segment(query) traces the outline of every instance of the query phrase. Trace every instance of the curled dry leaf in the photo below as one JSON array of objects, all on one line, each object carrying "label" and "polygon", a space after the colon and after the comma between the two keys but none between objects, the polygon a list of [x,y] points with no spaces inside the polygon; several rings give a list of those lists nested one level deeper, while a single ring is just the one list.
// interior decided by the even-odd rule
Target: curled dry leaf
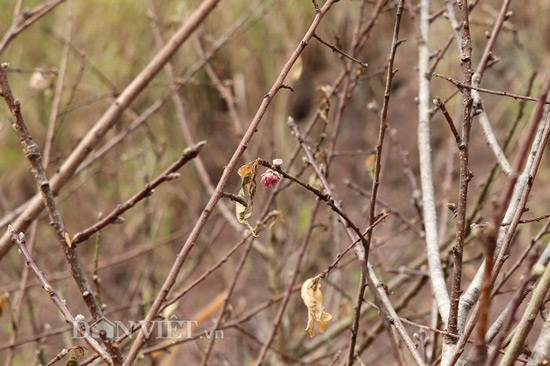
[{"label": "curled dry leaf", "polygon": [[255,231],[248,221],[248,218],[252,215],[253,201],[256,189],[256,178],[258,167],[258,161],[256,160],[239,167],[238,173],[241,178],[241,188],[237,196],[241,198],[247,203],[247,207],[237,201],[236,204],[236,217],[238,221],[246,226],[251,231],[254,236],[256,236]]},{"label": "curled dry leaf", "polygon": [[314,323],[316,323],[320,332],[323,333],[328,323],[331,319],[332,315],[324,311],[322,300],[321,284],[320,283],[321,277],[317,276],[309,279],[304,282],[301,289],[301,295],[304,303],[308,309],[308,321],[306,329],[309,333],[311,338],[315,335],[314,330]]}]

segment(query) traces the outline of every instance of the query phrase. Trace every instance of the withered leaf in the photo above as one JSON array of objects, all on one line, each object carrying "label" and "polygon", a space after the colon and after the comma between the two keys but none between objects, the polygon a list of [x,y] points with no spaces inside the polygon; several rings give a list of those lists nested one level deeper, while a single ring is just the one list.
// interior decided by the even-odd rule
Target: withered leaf
[{"label": "withered leaf", "polygon": [[309,333],[311,338],[315,335],[314,330],[314,324],[316,324],[320,332],[324,333],[325,329],[332,317],[332,315],[324,311],[324,308],[322,302],[322,293],[320,288],[321,286],[320,282],[321,278],[318,276],[309,279],[304,282],[301,289],[301,295],[305,305],[308,309],[308,320],[306,329]]},{"label": "withered leaf", "polygon": [[255,237],[256,234],[252,226],[249,224],[248,219],[252,214],[253,206],[253,201],[256,189],[256,178],[258,167],[258,160],[249,162],[239,168],[238,173],[241,178],[241,188],[237,196],[241,198],[248,204],[246,206],[237,201],[235,206],[236,210],[236,217],[238,221],[246,226],[252,233]]}]

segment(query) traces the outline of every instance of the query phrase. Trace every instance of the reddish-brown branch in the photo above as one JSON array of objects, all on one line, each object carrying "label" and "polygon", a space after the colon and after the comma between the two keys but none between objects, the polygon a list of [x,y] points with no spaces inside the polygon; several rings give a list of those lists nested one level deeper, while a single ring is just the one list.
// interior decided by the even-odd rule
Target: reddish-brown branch
[{"label": "reddish-brown branch", "polygon": [[434,100],[434,104],[440,109],[446,120],[449,126],[457,144],[460,145],[462,140],[460,136],[451,117],[448,112],[445,105],[439,96],[437,96]]},{"label": "reddish-brown branch", "polygon": [[[376,156],[375,160],[373,180],[369,210],[369,226],[373,225],[375,221],[375,211],[380,180],[382,153],[387,126],[387,117],[394,73],[394,63],[398,46],[400,45],[399,34],[401,21],[404,5],[404,1],[400,0],[397,6],[391,46],[389,55],[383,103],[382,109],[380,115],[380,123],[378,139],[376,146]],[[353,327],[352,326],[348,358],[348,365],[352,365],[355,358],[355,346],[358,332],[360,313],[361,315],[361,302],[366,286],[365,280],[369,280],[370,285],[369,272],[366,268],[369,261],[369,249],[372,238],[372,230],[367,233],[366,241],[363,241],[363,257],[359,258],[362,264],[361,281],[358,291]],[[374,295],[376,291],[375,288],[370,288]]]},{"label": "reddish-brown branch", "polygon": [[[538,97],[526,96],[510,93],[506,91],[497,91],[479,87],[472,85],[467,83],[461,82],[452,78],[436,73],[432,73],[431,75],[448,81],[455,85],[458,89],[462,91],[465,89],[476,90],[480,92],[501,96],[509,97],[518,100],[522,100],[538,102],[539,98]],[[550,101],[544,102],[549,105]]]},{"label": "reddish-brown branch", "polygon": [[206,142],[203,141],[189,148],[185,149],[181,157],[160,175],[152,181],[145,185],[145,187],[138,192],[124,203],[119,205],[110,213],[98,222],[88,228],[81,231],[74,235],[72,242],[74,246],[86,240],[95,233],[102,229],[106,226],[116,221],[122,214],[136,205],[137,203],[153,194],[155,188],[165,182],[176,179],[180,176],[176,172],[188,162],[195,158],[199,153]]},{"label": "reddish-brown branch", "polygon": [[27,264],[33,271],[40,282],[42,287],[49,295],[52,301],[62,314],[66,322],[70,324],[83,338],[90,346],[107,364],[112,365],[114,360],[109,355],[88,333],[83,331],[78,325],[78,322],[75,318],[69,311],[65,303],[53,289],[48,282],[43,273],[34,262],[27,249],[25,235],[21,232],[19,232],[9,225],[8,232],[12,241],[17,245]]},{"label": "reddish-brown branch", "polygon": [[65,0],[51,0],[43,3],[28,11],[21,12],[22,1],[19,2],[15,8],[13,22],[9,29],[4,35],[0,41],[0,56],[6,48],[16,36],[47,14],[64,1]]},{"label": "reddish-brown branch", "polygon": [[493,225],[491,225],[486,229],[488,234],[481,236],[485,246],[485,267],[481,292],[480,299],[480,312],[476,338],[471,360],[473,361],[473,365],[483,365],[487,357],[486,335],[488,328],[489,310],[491,302],[491,291],[492,287],[491,278],[491,271],[493,267],[494,256],[497,238],[497,228]]},{"label": "reddish-brown branch", "polygon": [[[466,212],[468,187],[471,176],[468,163],[469,157],[469,137],[470,139],[472,100],[469,88],[463,91],[463,113],[461,142],[459,146],[460,170],[459,192],[457,212],[455,244],[453,248],[453,269],[450,299],[450,306],[448,324],[448,331],[457,335],[458,331],[457,321],[461,291],[463,248],[466,229]],[[464,83],[469,84],[471,83],[473,73],[471,60],[472,44],[469,25],[469,12],[468,3],[466,0],[459,3],[462,13],[462,50],[461,59]],[[449,340],[454,343],[457,340]]]},{"label": "reddish-brown branch", "polygon": [[[30,134],[27,128],[22,115],[20,101],[14,98],[7,78],[7,64],[0,65],[0,84],[3,97],[12,115],[13,121],[13,127],[19,136],[23,150],[31,166],[34,177],[39,189],[42,200],[56,235],[57,239],[64,251],[69,267],[71,273],[90,312],[95,320],[102,319],[104,315],[101,307],[94,296],[71,242],[56,204],[50,183],[43,167],[41,154],[36,143]],[[115,348],[116,353],[111,355],[114,362],[118,365],[121,359],[120,349]]]},{"label": "reddish-brown branch", "polygon": [[314,33],[313,38],[317,39],[320,43],[326,46],[332,50],[332,51],[337,53],[357,64],[364,68],[368,68],[368,64],[359,60],[356,58],[339,49],[339,48],[329,43],[316,34],[315,35]]}]

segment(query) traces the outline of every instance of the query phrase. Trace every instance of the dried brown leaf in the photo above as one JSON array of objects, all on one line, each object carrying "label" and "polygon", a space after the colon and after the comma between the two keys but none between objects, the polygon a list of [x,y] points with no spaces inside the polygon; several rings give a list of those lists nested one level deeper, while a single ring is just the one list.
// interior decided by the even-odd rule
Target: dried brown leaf
[{"label": "dried brown leaf", "polygon": [[309,333],[311,338],[315,335],[314,330],[314,324],[316,324],[320,332],[324,333],[325,329],[332,317],[332,315],[324,311],[322,300],[321,284],[320,283],[321,278],[319,276],[309,279],[304,282],[301,289],[301,295],[304,303],[308,309],[308,321],[306,329]]}]

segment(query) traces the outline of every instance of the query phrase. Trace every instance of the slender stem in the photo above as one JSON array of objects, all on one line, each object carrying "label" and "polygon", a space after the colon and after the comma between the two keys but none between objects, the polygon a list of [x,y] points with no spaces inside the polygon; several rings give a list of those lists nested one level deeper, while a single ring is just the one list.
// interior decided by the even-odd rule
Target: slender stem
[{"label": "slender stem", "polygon": [[457,130],[453,121],[446,108],[444,103],[438,95],[434,100],[434,104],[440,109],[446,120],[449,126],[457,144],[460,146],[462,140]]},{"label": "slender stem", "polygon": [[28,16],[24,17],[21,17],[21,9],[22,1],[18,1],[15,8],[13,22],[8,31],[4,35],[0,41],[0,56],[4,52],[6,48],[11,42],[18,35],[37,21],[46,15],[65,0],[53,0],[51,1],[47,1],[28,11]]},{"label": "slender stem", "polygon": [[[15,314],[13,314],[12,325],[12,329],[9,341],[10,345],[14,345],[16,342],[18,333],[20,329],[21,319],[24,307],[23,304],[23,300],[25,299],[27,286],[29,278],[29,274],[30,268],[26,264],[23,269],[17,295],[14,301]],[[36,237],[38,226],[38,221],[35,221],[31,226],[28,248],[29,256],[32,256],[35,244],[36,244]],[[15,347],[11,346],[9,349],[5,361],[5,366],[11,366],[12,364],[15,353]]]},{"label": "slender stem", "polygon": [[26,244],[26,239],[24,233],[19,232],[10,225],[8,228],[8,232],[12,241],[17,245],[27,264],[33,271],[40,282],[42,287],[49,295],[52,301],[62,314],[67,322],[76,330],[97,354],[109,365],[113,365],[113,361],[107,352],[93,339],[89,333],[82,330],[78,325],[78,321],[69,311],[65,303],[53,289],[48,282],[43,273],[34,262],[27,249]]},{"label": "slender stem", "polygon": [[[387,121],[387,115],[391,93],[392,81],[395,74],[393,69],[397,48],[402,43],[399,39],[399,32],[404,5],[404,1],[400,0],[397,5],[396,13],[393,31],[392,42],[390,49],[382,110],[380,116],[380,123],[378,139],[376,147],[376,154],[372,189],[369,212],[369,219],[368,223],[371,227],[375,221],[375,211],[380,180],[382,152],[386,130],[388,126]],[[363,251],[357,251],[358,257],[362,265],[361,279],[358,290],[355,315],[352,330],[348,355],[348,366],[352,366],[355,358],[355,349],[356,339],[359,329],[359,320],[361,312],[361,301],[368,282],[376,283],[377,279],[370,279],[369,263],[370,245],[372,238],[372,231],[368,231],[366,241],[363,241]],[[371,291],[375,293],[375,287],[371,287]],[[395,324],[399,330],[399,324]],[[408,340],[404,339],[408,346]],[[403,337],[405,335],[399,334]]]},{"label": "slender stem", "polygon": [[485,267],[481,292],[480,301],[480,310],[479,321],[477,330],[478,330],[472,354],[471,360],[473,366],[483,366],[487,358],[486,334],[488,329],[488,320],[491,301],[491,292],[492,288],[491,277],[491,270],[493,267],[493,263],[497,237],[496,232],[497,228],[493,225],[491,225],[486,229],[488,234],[481,236],[485,246]]},{"label": "slender stem", "polygon": [[[446,80],[450,82],[456,86],[461,92],[467,89],[499,96],[503,96],[512,98],[516,100],[522,100],[529,101],[538,102],[538,97],[526,96],[515,94],[505,91],[497,91],[479,87],[468,83],[469,82],[462,82],[446,76],[437,73],[433,73],[432,76]],[[546,104],[550,104],[550,101],[547,101]]]},{"label": "slender stem", "polygon": [[[486,364],[488,366],[495,365],[498,354],[501,347],[507,334],[510,330],[514,321],[517,310],[528,293],[527,288],[530,283],[534,282],[537,276],[533,276],[532,267],[535,263],[535,256],[532,256],[532,260],[529,261],[526,270],[521,279],[520,283],[509,304],[502,314],[504,319],[502,333],[493,346],[493,350],[487,359]],[[486,337],[487,339],[491,334],[492,326]]]},{"label": "slender stem", "polygon": [[[252,238],[248,240],[249,242],[244,251],[239,262],[236,267],[234,275],[229,288],[225,290],[225,296],[223,304],[221,308],[217,319],[216,320],[214,328],[216,331],[220,327],[226,314],[231,298],[242,270],[250,253],[254,239]],[[212,337],[204,354],[201,364],[202,366],[206,366],[211,353],[215,343],[216,337]]]},{"label": "slender stem", "polygon": [[50,149],[52,148],[55,129],[55,123],[58,117],[60,104],[67,68],[70,51],[70,45],[71,41],[73,20],[72,13],[72,1],[67,1],[67,17],[65,29],[65,42],[63,54],[60,65],[52,106],[48,127],[45,147],[44,152],[44,166],[47,167],[51,158]]},{"label": "slender stem", "polygon": [[368,64],[359,60],[356,58],[339,49],[339,48],[329,43],[316,34],[315,35],[314,33],[313,38],[317,39],[320,43],[326,46],[332,50],[334,52],[339,53],[339,54],[364,68],[368,68]]},{"label": "slender stem", "polygon": [[108,225],[120,220],[120,216],[125,212],[135,206],[137,203],[153,194],[155,188],[165,182],[176,179],[180,176],[176,172],[187,163],[197,157],[205,143],[206,142],[202,141],[192,147],[185,149],[181,157],[155,179],[145,185],[145,187],[135,194],[123,204],[119,204],[114,210],[98,222],[91,226],[75,234],[72,240],[73,245],[76,245],[85,241],[91,236]]},{"label": "slender stem", "polygon": [[[461,290],[463,248],[465,235],[466,213],[468,187],[471,176],[468,163],[469,157],[469,143],[471,124],[471,118],[472,102],[470,90],[466,89],[463,92],[463,113],[461,142],[459,147],[460,169],[459,194],[457,211],[455,244],[453,248],[453,269],[450,300],[450,305],[448,325],[448,331],[458,335],[458,313]],[[471,83],[472,75],[471,55],[472,45],[470,34],[469,21],[468,4],[467,0],[465,0],[459,3],[462,11],[462,45],[461,60],[463,71],[463,78],[465,83]],[[453,343],[457,340],[451,339],[450,342]]]}]

